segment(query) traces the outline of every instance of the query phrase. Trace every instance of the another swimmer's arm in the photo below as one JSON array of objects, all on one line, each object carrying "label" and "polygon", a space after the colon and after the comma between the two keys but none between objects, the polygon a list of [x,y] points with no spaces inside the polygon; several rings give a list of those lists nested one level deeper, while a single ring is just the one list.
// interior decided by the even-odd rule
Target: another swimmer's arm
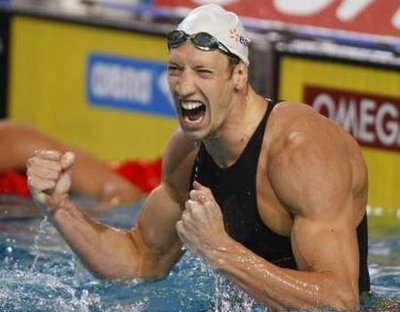
[{"label": "another swimmer's arm", "polygon": [[[29,184],[35,201],[38,207],[44,209],[69,245],[77,254],[81,260],[92,273],[101,278],[116,280],[128,280],[133,278],[152,279],[162,277],[179,257],[180,253],[180,243],[176,236],[175,225],[180,213],[180,207],[171,198],[165,187],[161,186],[152,193],[146,201],[136,227],[131,231],[120,231],[95,222],[86,215],[70,200],[68,195],[70,184],[69,171],[73,163],[73,157],[70,153],[62,154],[52,151],[44,151],[37,154],[27,162]],[[163,207],[155,212],[156,207]]]},{"label": "another swimmer's arm", "polygon": [[63,152],[69,151],[73,151],[75,158],[73,169],[70,173],[72,184],[71,189],[75,192],[100,199],[102,200],[101,205],[104,209],[115,203],[126,203],[141,200],[144,194],[136,187],[131,183],[118,175],[104,163],[100,161],[93,155],[89,152],[76,147],[67,145],[53,137],[29,124],[18,123],[7,120],[0,120],[0,171],[14,169],[24,171],[27,159],[33,155],[36,150],[51,150]]},{"label": "another swimmer's arm", "polygon": [[81,149],[74,148],[73,151],[76,156],[73,170],[71,171],[72,191],[92,197],[96,197],[100,202],[96,209],[99,211],[105,210],[110,207],[122,204],[138,202],[139,200],[143,199],[144,195],[140,189],[127,180],[120,176],[115,172],[107,164],[100,161],[89,153]]},{"label": "another swimmer's arm", "polygon": [[[351,204],[351,181],[348,162],[326,144],[314,144],[305,142],[285,147],[285,151],[269,161],[272,169],[268,172],[270,180],[277,195],[294,216],[294,221],[291,238],[295,259],[301,271],[281,268],[261,258],[240,244],[225,236],[220,240],[215,237],[216,248],[207,250],[206,257],[218,270],[236,283],[259,302],[267,306],[278,309],[295,308],[334,308],[354,311],[359,305],[358,284],[358,253],[356,232]],[[309,162],[311,166],[304,166],[305,161]]]}]

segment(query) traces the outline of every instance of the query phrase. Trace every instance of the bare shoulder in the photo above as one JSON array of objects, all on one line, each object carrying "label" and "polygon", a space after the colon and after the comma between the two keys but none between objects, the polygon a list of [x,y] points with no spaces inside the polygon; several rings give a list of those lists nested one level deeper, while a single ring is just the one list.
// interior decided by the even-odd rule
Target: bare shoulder
[{"label": "bare shoulder", "polygon": [[173,192],[174,197],[179,196],[180,200],[186,199],[189,187],[191,172],[198,149],[195,143],[186,138],[181,129],[177,129],[172,135],[168,143],[163,156],[162,181],[164,185],[168,187],[169,190]]},{"label": "bare shoulder", "polygon": [[267,170],[272,186],[279,197],[293,213],[304,213],[307,206],[307,212],[320,213],[322,208],[327,209],[329,203],[336,203],[331,205],[332,209],[339,209],[346,206],[345,202],[351,200],[351,195],[358,191],[365,188],[367,181],[365,163],[358,145],[350,135],[332,121],[321,115],[308,105],[285,102],[281,102],[273,109],[267,128],[266,144],[268,151],[268,163]]},{"label": "bare shoulder", "polygon": [[281,102],[275,106],[271,114],[267,129],[269,138],[271,139],[270,145],[272,148],[269,152],[276,153],[286,151],[288,147],[301,151],[307,151],[314,148],[319,148],[322,154],[328,154],[332,153],[343,158],[357,157],[357,153],[361,151],[359,145],[351,135],[334,122],[317,112],[310,106],[303,104],[287,102]]},{"label": "bare shoulder", "polygon": [[345,134],[338,126],[328,119],[318,113],[310,106],[302,104],[287,102],[281,102],[275,106],[271,113],[267,128],[270,150],[270,155],[280,154],[282,152],[286,152],[288,148],[294,148],[298,150],[302,150],[320,146],[337,144],[344,139]]}]

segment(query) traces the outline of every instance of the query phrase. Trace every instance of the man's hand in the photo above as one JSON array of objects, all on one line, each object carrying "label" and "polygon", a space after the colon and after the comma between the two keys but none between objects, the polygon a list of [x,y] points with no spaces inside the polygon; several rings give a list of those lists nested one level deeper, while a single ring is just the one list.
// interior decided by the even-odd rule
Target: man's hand
[{"label": "man's hand", "polygon": [[182,214],[181,220],[178,221],[176,226],[178,234],[181,240],[188,248],[202,256],[208,258],[210,254],[209,253],[222,248],[228,236],[224,227],[222,214],[219,206],[215,200],[213,195],[210,189],[195,181],[193,185],[194,189],[190,191],[189,198],[185,204],[185,209]]},{"label": "man's hand", "polygon": [[55,151],[37,151],[27,162],[27,169],[28,185],[31,191],[32,196],[35,202],[41,206],[46,205],[50,211],[56,211],[62,201],[68,198],[68,192],[70,191],[71,181],[69,173],[74,161],[74,154],[70,152],[66,152],[65,154]]}]

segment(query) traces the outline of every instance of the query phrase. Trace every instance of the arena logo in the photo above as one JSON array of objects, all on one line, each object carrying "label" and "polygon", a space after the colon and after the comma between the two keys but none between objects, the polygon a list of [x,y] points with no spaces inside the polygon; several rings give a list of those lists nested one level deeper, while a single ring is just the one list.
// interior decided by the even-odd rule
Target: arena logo
[{"label": "arena logo", "polygon": [[94,96],[98,98],[108,98],[117,101],[123,100],[135,102],[140,105],[149,105],[152,94],[151,92],[152,72],[147,70],[131,68],[115,64],[111,64],[103,62],[99,62],[93,65],[90,77],[90,83]]},{"label": "arena logo", "polygon": [[104,106],[112,108],[128,110],[172,117],[177,116],[174,108],[167,85],[167,73],[165,63],[106,54],[93,53],[88,56],[87,69],[86,90],[88,102],[92,105],[97,106]]},{"label": "arena logo", "polygon": [[306,86],[304,101],[322,114],[338,123],[353,135],[361,145],[371,147],[400,151],[400,98],[386,97],[376,95],[326,88],[311,86]]}]

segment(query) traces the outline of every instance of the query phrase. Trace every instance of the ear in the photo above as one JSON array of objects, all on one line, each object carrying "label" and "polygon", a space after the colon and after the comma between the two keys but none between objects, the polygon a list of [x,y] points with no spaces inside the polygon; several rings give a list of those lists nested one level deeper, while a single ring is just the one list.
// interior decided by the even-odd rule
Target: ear
[{"label": "ear", "polygon": [[239,91],[242,90],[247,87],[248,79],[248,66],[246,66],[243,62],[239,62],[241,63],[237,64],[234,70],[233,77],[234,86],[235,90]]}]

